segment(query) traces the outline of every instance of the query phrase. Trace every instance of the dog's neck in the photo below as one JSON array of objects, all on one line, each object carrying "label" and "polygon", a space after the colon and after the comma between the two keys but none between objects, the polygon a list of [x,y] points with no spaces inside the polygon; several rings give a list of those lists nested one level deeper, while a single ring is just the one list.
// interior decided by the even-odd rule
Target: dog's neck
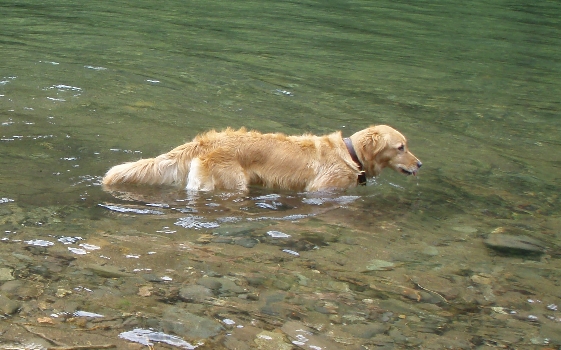
[{"label": "dog's neck", "polygon": [[366,175],[364,169],[363,171],[363,166],[359,159],[353,146],[350,138],[344,138],[343,140],[352,159],[357,165],[360,172],[357,181],[359,185],[366,185]]}]

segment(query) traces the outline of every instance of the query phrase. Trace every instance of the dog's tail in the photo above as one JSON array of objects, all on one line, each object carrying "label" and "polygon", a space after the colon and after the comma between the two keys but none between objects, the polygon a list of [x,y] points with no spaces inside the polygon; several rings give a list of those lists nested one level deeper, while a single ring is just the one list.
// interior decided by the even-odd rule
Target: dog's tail
[{"label": "dog's tail", "polygon": [[184,186],[187,178],[193,148],[190,142],[164,154],[155,158],[141,159],[135,162],[129,162],[112,167],[105,175],[102,181],[103,186],[108,186],[122,184],[172,185]]}]

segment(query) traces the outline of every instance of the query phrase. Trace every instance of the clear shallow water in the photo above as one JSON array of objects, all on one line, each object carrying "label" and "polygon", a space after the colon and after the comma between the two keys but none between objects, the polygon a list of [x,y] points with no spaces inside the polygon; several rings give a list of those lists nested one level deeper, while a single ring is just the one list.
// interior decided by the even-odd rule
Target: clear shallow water
[{"label": "clear shallow water", "polygon": [[[418,4],[395,2],[188,2],[72,3],[41,5],[24,1],[4,4],[0,34],[3,62],[0,72],[0,224],[4,235],[0,244],[0,293],[18,306],[0,326],[6,343],[49,343],[36,333],[51,334],[51,340],[71,344],[82,331],[84,343],[125,345],[119,334],[136,329],[150,329],[207,348],[265,348],[268,341],[300,347],[342,348],[379,347],[467,348],[491,346],[559,346],[559,225],[560,104],[561,10],[556,2],[533,4],[494,2]],[[375,123],[391,124],[409,137],[411,149],[425,164],[418,179],[402,177],[389,171],[368,186],[345,193],[318,194],[278,193],[257,189],[245,196],[226,192],[195,196],[169,189],[133,189],[117,193],[103,193],[98,181],[112,164],[163,153],[207,129],[244,126],[264,131],[327,133],[340,128],[347,134]],[[482,243],[491,232],[528,236],[539,240],[548,248],[543,256],[499,254]],[[78,310],[106,316],[101,321],[70,316]],[[204,322],[206,333],[189,333],[186,324]],[[32,324],[23,342],[16,319]],[[227,317],[243,327],[222,324]],[[271,230],[291,237],[271,237]],[[306,342],[298,329],[308,329]]]}]

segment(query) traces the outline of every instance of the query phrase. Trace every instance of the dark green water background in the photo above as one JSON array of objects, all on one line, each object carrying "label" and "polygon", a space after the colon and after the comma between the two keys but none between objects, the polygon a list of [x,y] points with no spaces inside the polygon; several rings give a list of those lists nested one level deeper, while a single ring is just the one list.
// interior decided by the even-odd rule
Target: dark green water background
[{"label": "dark green water background", "polygon": [[[102,219],[112,221],[117,232],[122,224],[142,230],[146,222],[125,221],[99,208],[98,204],[123,201],[103,192],[98,183],[105,170],[118,163],[161,154],[208,129],[243,126],[265,132],[310,133],[321,134],[343,129],[345,136],[373,124],[390,124],[409,137],[411,151],[425,163],[418,178],[406,178],[388,170],[368,187],[350,192],[360,197],[353,217],[338,217],[347,227],[361,229],[375,228],[378,220],[401,220],[410,230],[408,234],[427,245],[462,231],[445,230],[448,221],[476,227],[485,226],[466,239],[477,243],[496,227],[510,227],[514,232],[543,240],[554,252],[560,244],[561,86],[561,4],[557,1],[368,1],[364,0],[292,1],[147,1],[32,1],[0,1],[0,197],[4,199],[3,226],[7,237],[37,223],[40,219],[13,219],[15,207],[24,212],[68,211],[70,216],[40,225],[71,235],[75,221],[81,222],[78,235],[88,238],[98,233],[87,222]],[[146,202],[157,202],[162,195],[146,189]],[[558,302],[561,295],[558,290],[548,295]],[[559,269],[552,267],[552,275],[559,277]]]}]

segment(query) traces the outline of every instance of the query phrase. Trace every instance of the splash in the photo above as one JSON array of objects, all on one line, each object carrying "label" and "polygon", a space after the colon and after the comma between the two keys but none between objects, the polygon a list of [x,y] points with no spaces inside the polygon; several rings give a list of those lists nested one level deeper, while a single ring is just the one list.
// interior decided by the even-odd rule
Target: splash
[{"label": "splash", "polygon": [[209,222],[199,221],[204,218],[197,216],[190,216],[188,217],[180,218],[179,220],[175,222],[175,225],[181,226],[185,228],[192,229],[203,229],[216,228],[220,226],[218,223],[214,222]]},{"label": "splash", "polygon": [[84,317],[97,318],[101,318],[106,316],[100,314],[84,311],[75,311],[72,315],[75,317]]}]

